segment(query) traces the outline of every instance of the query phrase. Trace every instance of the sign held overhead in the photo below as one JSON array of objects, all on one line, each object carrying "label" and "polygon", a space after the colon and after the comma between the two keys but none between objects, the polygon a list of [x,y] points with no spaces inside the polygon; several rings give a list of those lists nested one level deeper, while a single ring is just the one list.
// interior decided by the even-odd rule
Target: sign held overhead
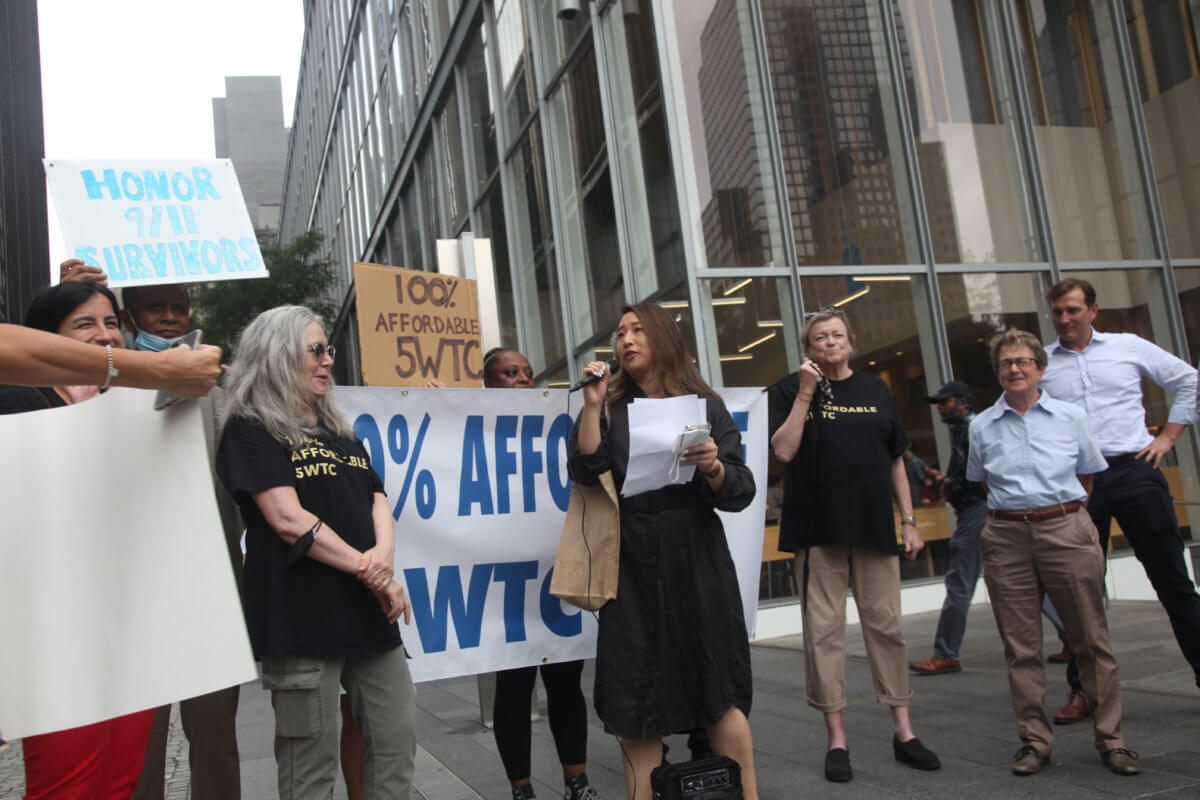
[{"label": "sign held overhead", "polygon": [[266,277],[267,272],[230,159],[199,159],[195,160],[149,160],[45,161],[48,182],[68,250],[73,256],[104,270],[114,287]]},{"label": "sign held overhead", "polygon": [[363,379],[367,386],[421,387],[433,378],[450,387],[480,387],[483,371],[476,281],[447,275],[365,263],[354,263],[354,274]]}]

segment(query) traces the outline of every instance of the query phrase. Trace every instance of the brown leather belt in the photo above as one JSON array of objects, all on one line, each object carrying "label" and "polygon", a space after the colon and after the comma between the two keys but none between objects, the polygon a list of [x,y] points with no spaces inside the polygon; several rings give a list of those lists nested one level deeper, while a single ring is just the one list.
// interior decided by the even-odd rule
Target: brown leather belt
[{"label": "brown leather belt", "polygon": [[1070,513],[1074,513],[1084,507],[1080,501],[1072,501],[1067,503],[1043,508],[1024,511],[1010,511],[989,509],[988,514],[991,518],[1005,521],[1036,522],[1065,516]]}]

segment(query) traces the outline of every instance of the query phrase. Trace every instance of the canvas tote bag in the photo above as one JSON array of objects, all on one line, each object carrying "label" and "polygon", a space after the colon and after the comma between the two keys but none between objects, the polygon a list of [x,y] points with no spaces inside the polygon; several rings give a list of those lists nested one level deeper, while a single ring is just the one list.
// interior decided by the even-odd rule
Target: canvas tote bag
[{"label": "canvas tote bag", "polygon": [[619,506],[611,471],[604,471],[597,486],[584,486],[574,483],[555,561],[550,593],[568,603],[588,611],[597,611],[608,601],[616,597],[620,542],[620,521]]}]

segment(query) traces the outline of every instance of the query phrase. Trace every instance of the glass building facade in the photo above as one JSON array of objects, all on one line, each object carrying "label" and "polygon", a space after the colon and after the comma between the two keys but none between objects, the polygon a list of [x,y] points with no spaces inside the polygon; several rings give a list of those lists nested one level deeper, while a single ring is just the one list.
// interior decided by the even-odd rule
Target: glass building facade
[{"label": "glass building facade", "polygon": [[[767,386],[798,366],[804,311],[838,305],[853,322],[858,340],[852,365],[887,381],[919,456],[943,466],[948,458],[948,434],[926,397],[951,378],[968,382],[981,409],[1000,395],[985,348],[991,334],[1016,326],[1053,339],[1044,290],[1064,276],[1086,277],[1098,287],[1101,330],[1134,332],[1191,362],[1200,338],[1200,0],[591,0],[571,20],[561,18],[557,0],[310,0],[281,212],[283,241],[318,228],[341,277],[342,312],[332,334],[354,353],[353,261],[436,270],[439,241],[470,236],[491,242],[500,342],[527,354],[543,385],[562,385],[607,349],[619,311],[626,302],[651,300],[673,310],[707,379],[716,386]],[[953,513],[927,491],[918,514],[927,554],[904,568],[909,581],[942,573]],[[763,600],[794,595],[790,562],[775,550],[779,466],[772,463],[764,551]],[[1186,503],[1199,501],[1196,433],[1188,431],[1167,465],[1185,535],[1191,537]],[[1163,425],[1171,398],[1147,385],[1147,426]],[[357,383],[356,364],[348,359],[340,379]]]}]

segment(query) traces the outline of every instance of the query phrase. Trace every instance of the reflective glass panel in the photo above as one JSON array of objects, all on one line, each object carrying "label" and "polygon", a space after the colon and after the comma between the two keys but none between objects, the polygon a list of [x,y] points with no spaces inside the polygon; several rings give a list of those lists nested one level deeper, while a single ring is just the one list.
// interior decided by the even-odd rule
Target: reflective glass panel
[{"label": "reflective glass panel", "polygon": [[1033,333],[1047,343],[1055,339],[1044,297],[1048,277],[1041,273],[1008,273],[982,272],[961,274],[941,273],[938,278],[954,379],[966,382],[972,392],[973,407],[977,411],[987,408],[1000,396],[1001,391],[991,364],[989,343],[992,337],[1005,330],[1016,329]]},{"label": "reflective glass panel", "polygon": [[1168,240],[1173,257],[1200,257],[1200,230],[1195,223],[1200,217],[1200,97],[1200,59],[1198,55],[1195,11],[1181,0],[1126,0],[1124,4],[1127,25],[1139,77],[1143,110]]},{"label": "reflective glass panel", "polygon": [[474,173],[470,190],[469,202],[473,202],[479,191],[498,165],[495,120],[490,88],[488,51],[484,28],[480,27],[478,34],[472,40],[462,67],[466,85],[470,143],[473,151]]},{"label": "reflective glass panel", "polygon": [[496,181],[478,208],[479,228],[475,233],[479,238],[488,238],[491,243],[496,306],[500,323],[501,341],[489,345],[517,348],[518,344],[512,274],[508,251],[508,237],[500,183]]},{"label": "reflective glass panel", "polygon": [[1003,46],[993,2],[967,3],[952,0],[894,0],[898,22],[912,66],[910,94],[917,137],[918,158],[936,260],[941,263],[1039,262],[1043,257],[1031,211],[1016,127],[1012,88],[1002,61],[995,56]]},{"label": "reflective glass panel", "polygon": [[[879,5],[874,0],[763,0],[767,53],[772,75],[798,262],[801,266],[919,263],[923,260],[916,235],[895,90],[891,79]],[[959,249],[953,220],[933,220],[936,253],[958,253]],[[914,82],[913,40],[900,17],[900,55],[906,82]],[[923,150],[922,163],[938,155],[937,145]],[[933,185],[933,196],[948,199],[950,190]]]},{"label": "reflective glass panel", "polygon": [[[776,186],[769,157],[770,148],[765,111],[771,99],[766,97],[755,63],[752,12],[748,0],[664,0],[662,25],[674,47],[670,50],[682,79],[682,100],[686,129],[679,131],[683,168],[694,175],[696,199],[692,224],[703,229],[706,267],[763,266],[782,260],[782,221],[778,206]],[[779,3],[763,3],[765,12]]]},{"label": "reflective glass panel", "polygon": [[549,213],[548,188],[542,154],[541,125],[535,120],[520,144],[509,165],[511,181],[514,190],[512,219],[508,227],[514,239],[516,263],[514,271],[527,317],[523,322],[527,356],[538,372],[565,357],[565,334],[557,272],[554,265],[554,245]]},{"label": "reflective glass panel", "polygon": [[1055,245],[1060,262],[1154,258],[1155,252],[1132,133],[1131,121],[1123,90],[1113,26],[1106,2],[1089,3],[1085,0],[1017,0],[1017,15],[1026,81],[1035,123],[1034,133]]}]

